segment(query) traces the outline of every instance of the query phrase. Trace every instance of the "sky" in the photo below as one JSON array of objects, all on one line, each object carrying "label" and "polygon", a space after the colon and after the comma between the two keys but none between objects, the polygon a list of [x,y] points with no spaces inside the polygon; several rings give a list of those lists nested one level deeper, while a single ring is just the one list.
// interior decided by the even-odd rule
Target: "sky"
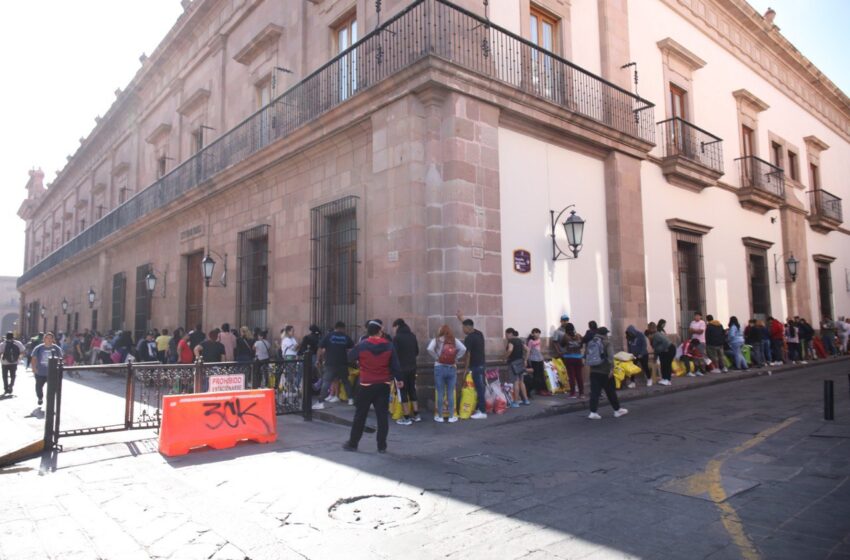
[{"label": "sky", "polygon": [[[50,182],[79,146],[79,138],[88,135],[95,123],[95,116],[105,114],[115,98],[114,90],[127,85],[140,67],[139,57],[143,52],[150,54],[181,13],[180,0],[28,0],[5,3],[0,28],[0,64],[6,77],[0,91],[0,122],[3,146],[0,159],[0,185],[5,195],[0,206],[0,225],[3,235],[0,276],[17,276],[23,272],[24,223],[16,214],[24,195],[29,169],[40,166],[45,173],[45,182]],[[749,0],[761,14],[770,6],[778,12],[774,22],[792,43],[846,93],[850,94],[850,66],[845,55],[850,49],[850,38],[845,29],[850,19],[850,0]]]}]

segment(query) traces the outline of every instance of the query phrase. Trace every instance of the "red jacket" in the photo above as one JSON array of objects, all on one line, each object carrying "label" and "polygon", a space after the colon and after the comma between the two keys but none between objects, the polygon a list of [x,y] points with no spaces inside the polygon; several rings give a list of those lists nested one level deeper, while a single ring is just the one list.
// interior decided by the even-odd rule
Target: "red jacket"
[{"label": "red jacket", "polygon": [[775,319],[771,319],[769,327],[769,333],[770,339],[780,340],[784,340],[784,326],[780,322]]},{"label": "red jacket", "polygon": [[349,361],[359,361],[360,371],[360,385],[367,385],[390,382],[392,377],[401,380],[399,362],[392,342],[380,337],[369,337],[357,344],[348,354]]}]

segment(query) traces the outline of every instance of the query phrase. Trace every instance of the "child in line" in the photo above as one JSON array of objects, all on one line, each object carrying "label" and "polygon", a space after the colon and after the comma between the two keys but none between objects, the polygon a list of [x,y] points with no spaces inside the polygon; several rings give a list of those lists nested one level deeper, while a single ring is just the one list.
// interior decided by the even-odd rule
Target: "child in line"
[{"label": "child in line", "polygon": [[[704,376],[706,369],[704,355],[701,350],[699,339],[693,338],[683,344],[681,360],[685,366],[687,373],[687,377]],[[692,373],[690,364],[692,361],[694,366]]]}]

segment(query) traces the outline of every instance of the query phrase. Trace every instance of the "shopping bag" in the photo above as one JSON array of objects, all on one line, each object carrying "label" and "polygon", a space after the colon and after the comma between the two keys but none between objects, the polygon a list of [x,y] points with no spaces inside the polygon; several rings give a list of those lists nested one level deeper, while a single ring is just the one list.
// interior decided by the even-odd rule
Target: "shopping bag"
[{"label": "shopping bag", "polygon": [[332,385],[331,393],[335,387],[336,391],[336,394],[340,401],[346,402],[350,398],[348,395],[344,385],[339,380],[335,380]]},{"label": "shopping bag", "polygon": [[728,355],[727,356],[724,352],[723,357],[724,366],[728,369],[733,367],[733,366],[732,362]]},{"label": "shopping bag", "polygon": [[748,365],[752,365],[752,346],[748,345],[744,345],[743,347],[742,345],[742,353],[745,360]]},{"label": "shopping bag", "polygon": [[623,366],[627,376],[633,376],[638,375],[643,373],[642,367],[638,365],[631,361],[627,361],[629,362],[624,362]]},{"label": "shopping bag", "polygon": [[514,392],[512,383],[504,383],[501,387],[502,391],[505,396],[506,402],[508,407],[510,407],[514,401],[513,398],[513,394]]},{"label": "shopping bag", "polygon": [[681,360],[675,359],[672,363],[672,368],[674,375],[678,376],[682,376],[686,374],[688,369]]},{"label": "shopping bag", "polygon": [[475,412],[477,405],[477,395],[471,373],[467,373],[464,382],[461,392],[459,411],[459,417],[462,419],[469,419],[471,415]]},{"label": "shopping bag", "polygon": [[391,391],[389,409],[391,416],[393,420],[399,420],[404,416],[404,412],[402,404],[400,389],[394,381],[391,385]]},{"label": "shopping bag", "polygon": [[503,414],[507,408],[507,399],[497,381],[493,383],[488,383],[485,390],[485,401],[487,413]]},{"label": "shopping bag", "polygon": [[550,360],[546,362],[544,362],[544,379],[548,391],[553,394],[563,392],[563,388],[560,386],[557,369]]},{"label": "shopping bag", "polygon": [[629,362],[622,361],[615,358],[614,363],[614,367],[613,374],[615,381],[615,388],[619,389],[625,380],[627,376],[625,365]]},{"label": "shopping bag", "polygon": [[500,379],[499,370],[497,369],[488,369],[485,373],[485,380],[489,383],[494,381],[498,381]]},{"label": "shopping bag", "polygon": [[[457,410],[452,411],[450,412],[448,401],[448,391],[447,389],[442,403],[438,403],[436,389],[435,390],[435,415],[439,415],[444,417],[457,416]],[[459,399],[455,398],[455,406],[457,407]]]},{"label": "shopping bag", "polygon": [[559,386],[557,390],[553,391],[549,390],[554,394],[564,392],[570,387],[569,376],[564,362],[560,358],[555,358],[551,361],[556,371]]}]

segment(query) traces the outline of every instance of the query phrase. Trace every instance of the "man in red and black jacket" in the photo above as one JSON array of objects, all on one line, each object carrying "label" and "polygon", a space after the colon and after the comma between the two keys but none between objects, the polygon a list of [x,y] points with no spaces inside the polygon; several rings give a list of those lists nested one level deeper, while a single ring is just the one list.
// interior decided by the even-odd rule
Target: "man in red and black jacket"
[{"label": "man in red and black jacket", "polygon": [[381,336],[382,326],[380,322],[372,320],[367,325],[367,337],[357,344],[348,354],[349,362],[359,361],[360,373],[359,380],[360,388],[355,397],[356,410],[349,441],[342,445],[344,450],[356,451],[361,438],[370,407],[374,406],[377,419],[377,444],[379,453],[386,453],[389,418],[390,383],[394,377],[400,389],[403,387],[399,361],[392,342]]},{"label": "man in red and black jacket", "polygon": [[768,328],[771,347],[771,352],[773,361],[772,365],[783,365],[784,361],[784,325],[772,316],[768,318]]}]

